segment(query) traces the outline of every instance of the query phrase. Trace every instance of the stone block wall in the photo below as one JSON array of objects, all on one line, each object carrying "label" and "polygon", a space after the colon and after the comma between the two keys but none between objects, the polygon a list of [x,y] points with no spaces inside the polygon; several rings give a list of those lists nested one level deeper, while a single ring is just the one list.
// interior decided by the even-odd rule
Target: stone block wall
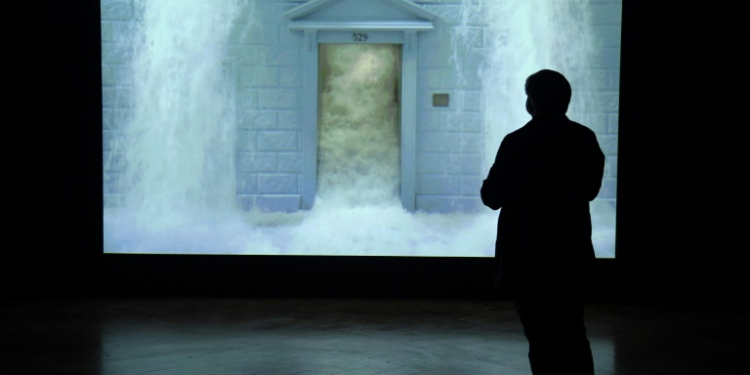
[{"label": "stone block wall", "polygon": [[302,145],[302,131],[299,119],[301,104],[302,75],[300,53],[302,46],[301,35],[289,31],[284,13],[303,2],[275,1],[255,1],[254,8],[244,24],[238,21],[237,30],[230,38],[230,59],[236,84],[237,112],[240,136],[238,146],[237,171],[237,196],[241,207],[246,210],[279,211],[292,212],[300,209],[303,160]]},{"label": "stone block wall", "polygon": [[117,180],[124,164],[124,153],[117,146],[115,141],[121,136],[126,125],[132,106],[132,80],[129,70],[134,51],[132,41],[137,26],[135,7],[131,0],[102,0],[101,6],[102,79],[102,124],[103,146],[103,190],[105,207],[119,206],[122,201],[122,193],[118,188]]},{"label": "stone block wall", "polygon": [[[429,1],[416,1],[441,17],[434,21],[435,30],[419,34],[418,91],[419,99],[417,131],[418,136],[417,153],[417,209],[432,212],[473,212],[482,207],[478,192],[488,171],[482,169],[484,146],[482,103],[482,82],[475,72],[482,66],[482,28],[477,26],[465,28],[463,32],[469,33],[469,44],[455,49],[452,41],[457,28],[462,26],[460,17],[462,0]],[[448,94],[449,102],[447,107],[433,106],[434,94]]]},{"label": "stone block wall", "polygon": [[605,119],[601,122],[603,126],[592,128],[596,133],[601,147],[606,157],[605,172],[604,178],[598,199],[605,200],[614,206],[616,204],[617,190],[618,133],[619,90],[622,12],[622,0],[593,0],[591,5],[593,26],[600,44],[600,53],[595,63],[596,89],[598,94],[602,99]]}]

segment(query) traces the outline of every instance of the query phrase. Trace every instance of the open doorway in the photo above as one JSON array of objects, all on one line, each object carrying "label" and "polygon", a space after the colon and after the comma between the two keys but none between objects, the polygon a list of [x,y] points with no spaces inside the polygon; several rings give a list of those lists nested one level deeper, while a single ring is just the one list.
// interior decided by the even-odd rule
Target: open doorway
[{"label": "open doorway", "polygon": [[318,122],[317,195],[324,199],[340,201],[352,205],[366,205],[390,203],[398,201],[401,181],[401,94],[402,48],[401,44],[319,44],[318,63]]}]

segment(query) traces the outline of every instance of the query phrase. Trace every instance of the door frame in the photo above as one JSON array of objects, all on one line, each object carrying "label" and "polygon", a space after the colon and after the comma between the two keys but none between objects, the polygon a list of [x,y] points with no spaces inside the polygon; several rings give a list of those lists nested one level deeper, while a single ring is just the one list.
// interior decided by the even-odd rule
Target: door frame
[{"label": "door frame", "polygon": [[394,30],[390,31],[364,29],[332,30],[304,29],[302,63],[303,67],[302,92],[302,109],[300,115],[300,122],[302,126],[302,136],[303,168],[301,186],[302,198],[301,205],[303,209],[312,209],[317,192],[318,130],[318,58],[319,44],[331,43],[366,44],[402,44],[401,72],[400,165],[400,199],[403,207],[412,213],[416,206],[416,137],[417,103],[417,30]]}]

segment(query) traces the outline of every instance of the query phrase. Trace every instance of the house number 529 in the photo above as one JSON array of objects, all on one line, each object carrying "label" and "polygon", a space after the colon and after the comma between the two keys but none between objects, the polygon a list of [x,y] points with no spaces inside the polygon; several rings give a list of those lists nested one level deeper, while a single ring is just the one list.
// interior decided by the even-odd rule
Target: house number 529
[{"label": "house number 529", "polygon": [[353,37],[353,41],[358,42],[363,42],[367,41],[368,37],[367,33],[353,33],[352,36]]}]

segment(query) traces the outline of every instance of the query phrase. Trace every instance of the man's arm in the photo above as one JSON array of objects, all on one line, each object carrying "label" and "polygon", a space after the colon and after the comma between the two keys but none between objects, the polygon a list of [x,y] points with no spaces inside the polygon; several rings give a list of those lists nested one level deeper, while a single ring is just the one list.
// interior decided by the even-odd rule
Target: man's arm
[{"label": "man's arm", "polygon": [[488,176],[483,183],[480,191],[481,199],[486,206],[494,210],[501,208],[507,202],[508,189],[507,185],[508,165],[509,158],[508,157],[509,145],[506,137],[501,143],[493,165],[490,169]]},{"label": "man's arm", "polygon": [[584,178],[585,198],[589,201],[591,201],[597,197],[602,184],[605,161],[605,157],[599,145],[594,132],[590,130],[589,134],[589,138],[586,157],[587,165]]}]

